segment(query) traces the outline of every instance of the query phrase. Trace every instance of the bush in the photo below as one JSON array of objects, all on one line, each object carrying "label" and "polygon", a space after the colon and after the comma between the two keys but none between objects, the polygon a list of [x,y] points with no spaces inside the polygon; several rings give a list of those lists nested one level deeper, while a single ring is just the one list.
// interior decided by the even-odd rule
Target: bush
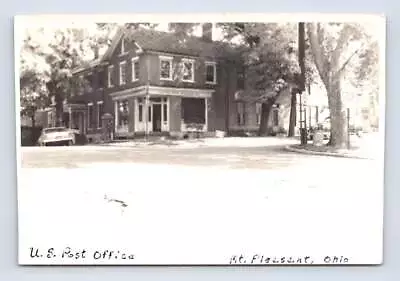
[{"label": "bush", "polygon": [[37,145],[37,142],[40,136],[42,129],[41,127],[34,127],[34,128],[26,126],[21,126],[21,146],[33,146]]}]

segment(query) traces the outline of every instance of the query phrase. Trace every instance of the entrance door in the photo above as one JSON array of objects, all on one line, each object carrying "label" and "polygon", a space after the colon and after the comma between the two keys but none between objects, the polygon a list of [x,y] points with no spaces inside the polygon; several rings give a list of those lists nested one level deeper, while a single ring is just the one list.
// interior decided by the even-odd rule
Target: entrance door
[{"label": "entrance door", "polygon": [[153,131],[156,132],[161,132],[162,121],[161,118],[161,104],[153,104],[153,117],[152,121]]}]

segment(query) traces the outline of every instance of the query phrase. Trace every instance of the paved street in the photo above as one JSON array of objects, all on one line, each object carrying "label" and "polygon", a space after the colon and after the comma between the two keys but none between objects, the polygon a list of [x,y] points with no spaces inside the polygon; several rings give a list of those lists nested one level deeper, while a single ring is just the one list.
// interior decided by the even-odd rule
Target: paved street
[{"label": "paved street", "polygon": [[159,164],[170,164],[200,166],[208,166],[212,165],[236,168],[275,169],[284,168],[289,168],[293,166],[300,167],[305,164],[317,164],[324,160],[333,163],[340,163],[361,162],[356,160],[341,159],[292,153],[284,150],[284,145],[273,145],[265,147],[201,147],[193,149],[183,149],[172,146],[122,147],[93,146],[73,147],[47,147],[41,148],[35,147],[22,149],[22,167],[27,168],[43,168],[60,167],[75,168],[94,163],[136,163]]},{"label": "paved street", "polygon": [[[157,262],[164,263],[171,251],[176,254],[171,262],[206,263],[221,262],[221,256],[238,251],[265,251],[272,254],[285,252],[296,253],[351,255],[355,263],[365,262],[364,255],[380,256],[381,221],[383,190],[379,175],[381,169],[375,161],[306,155],[286,152],[283,145],[274,144],[266,146],[211,147],[185,148],[156,146],[140,147],[117,147],[103,146],[22,148],[22,168],[19,177],[19,202],[20,234],[29,237],[21,245],[22,260],[28,254],[22,251],[33,244],[48,247],[62,243],[79,247],[105,247],[134,249],[139,258],[138,263]],[[128,206],[123,206],[110,198],[122,201]],[[215,255],[209,256],[211,246]],[[356,257],[354,253],[364,254]]]}]

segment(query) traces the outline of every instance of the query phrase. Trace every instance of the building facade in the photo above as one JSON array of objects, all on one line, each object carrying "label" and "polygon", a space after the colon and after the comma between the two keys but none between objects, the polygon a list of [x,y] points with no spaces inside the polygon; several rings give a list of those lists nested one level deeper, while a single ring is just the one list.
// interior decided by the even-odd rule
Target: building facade
[{"label": "building facade", "polygon": [[[244,82],[243,67],[236,58],[235,50],[225,43],[212,41],[212,24],[203,24],[203,37],[180,38],[175,34],[147,29],[141,29],[134,31],[121,30],[117,32],[110,47],[103,56],[74,70],[73,75],[77,82],[75,89],[64,106],[65,118],[65,125],[71,128],[78,129],[92,139],[100,138],[103,128],[102,116],[106,113],[113,115],[114,137],[119,138],[138,136],[145,134],[164,134],[181,136],[190,131],[197,131],[207,135],[213,135],[217,129],[225,132],[254,131],[258,129],[261,118],[261,104],[253,102],[246,102],[236,98],[236,93],[243,88]],[[284,121],[290,104],[283,98],[279,105],[275,106],[270,116],[270,127],[285,127]]]}]

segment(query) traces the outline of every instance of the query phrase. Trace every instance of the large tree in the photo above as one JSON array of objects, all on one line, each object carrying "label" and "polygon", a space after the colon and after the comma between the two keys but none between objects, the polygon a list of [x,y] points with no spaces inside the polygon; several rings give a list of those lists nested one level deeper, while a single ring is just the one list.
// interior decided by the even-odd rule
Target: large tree
[{"label": "large tree", "polygon": [[[25,84],[21,84],[21,102],[34,93],[39,96],[37,100],[51,99],[55,102],[57,119],[55,124],[60,125],[62,118],[62,108],[63,102],[68,96],[71,91],[71,72],[73,68],[81,63],[88,51],[86,43],[84,29],[67,28],[63,29],[43,28],[32,29],[26,29],[26,35],[21,48],[21,67],[20,74],[21,82],[23,77],[27,75],[26,69],[31,70],[32,77]],[[34,91],[33,87],[42,89],[40,91]]]},{"label": "large tree", "polygon": [[46,94],[46,90],[43,86],[43,77],[38,73],[31,69],[26,69],[21,72],[20,77],[20,113],[21,117],[28,117],[31,121],[31,125],[33,129],[36,125],[35,115],[38,110],[45,108],[49,104],[49,100]]},{"label": "large tree", "polygon": [[[343,23],[307,23],[307,32],[314,62],[327,93],[330,113],[331,133],[330,145],[339,148],[345,148],[348,143],[348,130],[347,113],[343,91],[344,86],[351,81],[359,83],[362,77],[354,77],[355,71],[346,71],[355,61],[359,61],[369,48],[367,43],[368,41],[365,32],[361,26],[357,24]],[[357,70],[362,71],[362,67]]]}]

